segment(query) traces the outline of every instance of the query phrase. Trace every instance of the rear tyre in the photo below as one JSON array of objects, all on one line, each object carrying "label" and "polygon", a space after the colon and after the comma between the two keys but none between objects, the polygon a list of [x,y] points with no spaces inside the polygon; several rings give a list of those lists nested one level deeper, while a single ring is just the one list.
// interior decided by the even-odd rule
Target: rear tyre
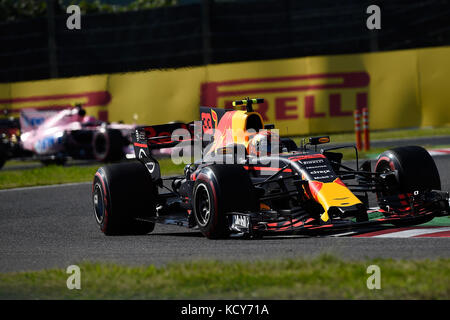
[{"label": "rear tyre", "polygon": [[281,149],[286,148],[288,152],[295,151],[299,148],[297,146],[296,144],[292,139],[288,138],[281,138],[280,141],[280,150],[283,150]]},{"label": "rear tyre", "polygon": [[251,211],[255,211],[257,207],[257,203],[254,191],[253,185],[247,172],[241,165],[212,165],[203,169],[198,175],[193,190],[193,211],[196,222],[201,232],[209,239],[218,239],[228,237],[230,233],[229,228],[229,221],[225,213],[235,211],[240,212]]},{"label": "rear tyre", "polygon": [[94,217],[102,232],[108,235],[141,234],[146,234],[154,230],[155,223],[138,219],[154,217],[156,212],[157,190],[157,186],[153,183],[147,170],[140,162],[132,162],[113,164],[108,166],[100,167],[95,175],[93,183],[93,195]]},{"label": "rear tyre", "polygon": [[[424,148],[417,146],[408,146],[404,147],[400,147],[385,151],[378,158],[375,167],[375,171],[381,173],[387,173],[397,170],[397,184],[391,190],[377,196],[411,193],[415,191],[421,191],[440,190],[441,186],[440,177],[437,168],[433,159],[430,155]],[[399,226],[406,226],[425,223],[433,219],[433,216],[429,217],[423,217],[413,221],[403,222],[395,222],[394,225]]]},{"label": "rear tyre", "polygon": [[123,146],[124,146],[122,134],[119,130],[109,129],[105,131],[98,131],[94,133],[92,143],[93,153],[94,157],[97,161],[102,162],[117,161],[123,159]]}]

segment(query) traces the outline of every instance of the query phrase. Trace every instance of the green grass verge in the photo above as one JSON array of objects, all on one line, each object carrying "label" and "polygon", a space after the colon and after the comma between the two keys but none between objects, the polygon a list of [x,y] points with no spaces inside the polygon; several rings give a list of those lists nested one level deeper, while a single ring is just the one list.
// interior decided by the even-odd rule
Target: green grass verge
[{"label": "green grass verge", "polygon": [[446,216],[442,217],[436,217],[430,221],[426,223],[421,224],[420,226],[422,227],[423,226],[450,226],[450,216]]},{"label": "green grass verge", "polygon": [[[18,170],[4,170],[0,171],[0,189],[46,185],[92,181],[95,173],[102,164],[97,164],[93,165],[71,166],[58,166],[54,165],[38,167],[30,169]],[[183,172],[184,164],[177,165],[172,162],[170,158],[165,158],[160,160],[162,175],[168,175],[179,174]]]},{"label": "green grass verge", "polygon": [[[79,265],[81,270],[81,290],[68,290],[66,286],[68,275],[65,270],[57,269],[32,272],[10,273],[0,274],[0,299],[450,299],[450,259],[426,260],[400,260],[382,259],[359,261],[344,261],[329,255],[323,255],[313,259],[293,259],[253,262],[229,262],[203,261],[180,263],[173,263],[163,267],[148,266],[144,267],[129,267],[110,264],[100,264],[84,263]],[[367,286],[367,267],[374,264],[379,266],[381,271],[381,289],[369,290]]]},{"label": "green grass verge", "polygon": [[92,180],[95,173],[99,166],[68,167],[52,165],[52,166],[21,170],[16,170],[0,171],[0,189],[6,189],[10,188],[34,186],[54,184],[71,183],[88,181]]}]

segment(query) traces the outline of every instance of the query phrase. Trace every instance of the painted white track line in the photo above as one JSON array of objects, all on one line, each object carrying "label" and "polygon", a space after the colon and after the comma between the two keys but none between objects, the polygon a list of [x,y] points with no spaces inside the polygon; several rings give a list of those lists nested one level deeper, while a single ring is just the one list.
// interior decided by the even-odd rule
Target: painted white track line
[{"label": "painted white track line", "polygon": [[439,228],[419,229],[413,229],[389,233],[373,236],[373,238],[407,238],[422,235],[436,233],[441,232],[450,231],[450,227],[443,227]]},{"label": "painted white track line", "polygon": [[26,191],[44,189],[54,188],[65,187],[75,186],[82,185],[88,185],[93,183],[91,182],[77,182],[79,183],[75,183],[55,184],[51,185],[35,186],[26,187],[14,188],[0,190],[0,192],[7,192],[22,191]]}]

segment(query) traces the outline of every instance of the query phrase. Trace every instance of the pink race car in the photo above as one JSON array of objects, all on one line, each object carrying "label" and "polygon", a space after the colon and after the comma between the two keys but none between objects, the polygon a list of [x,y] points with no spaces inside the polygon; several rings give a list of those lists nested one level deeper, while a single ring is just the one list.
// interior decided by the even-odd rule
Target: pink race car
[{"label": "pink race car", "polygon": [[69,157],[75,159],[93,159],[104,162],[124,159],[129,155],[133,155],[133,149],[131,145],[131,134],[137,126],[118,123],[108,123],[87,115],[81,105],[60,111],[46,111],[30,110],[22,111],[20,117],[20,128],[21,134],[15,146],[11,147],[11,140],[8,147],[3,141],[0,151],[0,158],[3,162],[12,157],[27,155],[33,155],[46,164],[54,163],[63,164]]}]

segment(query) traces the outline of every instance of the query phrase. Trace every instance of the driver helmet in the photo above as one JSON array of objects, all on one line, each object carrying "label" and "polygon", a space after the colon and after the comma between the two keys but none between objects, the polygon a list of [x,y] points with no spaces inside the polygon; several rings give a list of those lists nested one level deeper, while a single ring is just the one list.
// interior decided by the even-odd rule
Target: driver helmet
[{"label": "driver helmet", "polygon": [[82,122],[84,124],[95,124],[96,122],[96,118],[92,116],[84,116]]},{"label": "driver helmet", "polygon": [[279,136],[275,132],[264,130],[253,136],[249,142],[247,150],[249,155],[258,156],[271,155],[272,151],[272,146],[274,143],[279,141]]},{"label": "driver helmet", "polygon": [[71,115],[75,115],[81,118],[85,116],[86,114],[86,112],[84,108],[83,108],[81,103],[75,103],[71,113],[73,114]]}]

